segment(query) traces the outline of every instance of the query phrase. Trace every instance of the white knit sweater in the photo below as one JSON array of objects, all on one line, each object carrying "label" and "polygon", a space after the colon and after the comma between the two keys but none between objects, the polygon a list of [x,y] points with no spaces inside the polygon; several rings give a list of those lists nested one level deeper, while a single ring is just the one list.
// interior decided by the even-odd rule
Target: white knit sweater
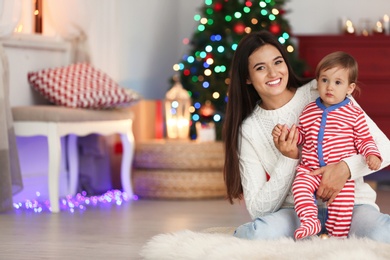
[{"label": "white knit sweater", "polygon": [[[249,117],[244,120],[241,129],[241,135],[239,141],[239,150],[240,170],[245,201],[247,209],[253,219],[275,211],[282,207],[293,207],[293,199],[291,191],[291,185],[295,175],[295,169],[299,160],[289,158],[282,155],[276,148],[273,142],[271,132],[275,125],[279,123],[289,125],[298,124],[298,119],[304,107],[310,102],[317,98],[318,94],[315,79],[297,90],[294,96],[287,104],[280,108],[275,110],[266,110],[257,106]],[[363,176],[367,175],[371,173],[361,155],[356,155],[343,160],[349,165],[351,173],[351,179],[355,180],[355,204],[369,204],[379,208],[375,203],[376,197],[375,191],[367,184],[363,180]],[[390,165],[390,141],[370,118],[366,117],[371,133],[381,153],[383,160],[381,168]],[[268,182],[265,174],[268,173],[270,177]],[[351,98],[355,104],[357,102]]]}]

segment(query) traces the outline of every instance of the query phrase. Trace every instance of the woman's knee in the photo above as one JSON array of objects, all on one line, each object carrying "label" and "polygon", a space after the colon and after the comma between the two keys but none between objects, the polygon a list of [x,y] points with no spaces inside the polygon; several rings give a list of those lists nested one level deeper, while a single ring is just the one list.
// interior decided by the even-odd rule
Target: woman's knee
[{"label": "woman's knee", "polygon": [[[368,205],[355,206],[354,212],[352,218],[352,222],[350,235],[358,237],[365,237],[377,241],[381,242],[390,243],[390,215],[381,213],[373,207]],[[358,210],[355,209],[358,207]]]},{"label": "woman's knee", "polygon": [[264,217],[258,218],[253,221],[240,226],[235,230],[234,236],[247,239],[254,240],[270,240],[279,239],[283,237],[293,237],[295,229],[299,226],[299,220],[296,215],[293,209],[289,209],[287,210],[280,210],[277,212],[268,215]]},{"label": "woman's knee", "polygon": [[273,226],[269,225],[261,219],[256,219],[255,221],[239,226],[236,230],[234,234],[235,238],[236,237],[252,240],[266,240],[279,239],[279,238],[288,236],[286,233],[286,231],[276,227],[271,227]]},{"label": "woman's knee", "polygon": [[367,237],[376,241],[388,243],[390,243],[390,215],[381,213],[376,219],[376,220],[367,233]]}]

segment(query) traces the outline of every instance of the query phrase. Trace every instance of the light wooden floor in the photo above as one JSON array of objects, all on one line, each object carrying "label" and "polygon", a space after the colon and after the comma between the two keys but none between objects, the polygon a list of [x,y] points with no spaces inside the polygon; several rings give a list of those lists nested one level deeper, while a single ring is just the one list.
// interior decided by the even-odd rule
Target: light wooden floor
[{"label": "light wooden floor", "polygon": [[[139,259],[138,253],[143,244],[153,236],[160,233],[173,232],[184,229],[196,231],[212,227],[232,227],[249,221],[249,217],[243,205],[231,205],[225,200],[169,201],[139,200],[124,203],[120,206],[112,205],[93,206],[84,211],[77,211],[73,213],[64,210],[58,214],[52,214],[48,212],[34,213],[26,210],[0,214],[0,259],[116,259]],[[383,212],[390,213],[390,190],[380,190],[378,194],[378,202]]]}]

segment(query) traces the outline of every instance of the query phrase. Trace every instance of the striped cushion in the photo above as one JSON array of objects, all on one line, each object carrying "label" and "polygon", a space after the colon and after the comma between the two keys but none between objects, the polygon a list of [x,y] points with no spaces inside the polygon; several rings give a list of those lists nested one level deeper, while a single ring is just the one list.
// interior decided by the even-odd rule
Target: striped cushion
[{"label": "striped cushion", "polygon": [[76,108],[82,108],[101,109],[126,106],[130,106],[140,100],[140,96],[132,90],[121,87],[111,78],[105,73],[95,68],[87,63],[78,63],[63,67],[45,69],[38,71],[28,73],[28,80],[32,87],[51,102],[57,105]]}]

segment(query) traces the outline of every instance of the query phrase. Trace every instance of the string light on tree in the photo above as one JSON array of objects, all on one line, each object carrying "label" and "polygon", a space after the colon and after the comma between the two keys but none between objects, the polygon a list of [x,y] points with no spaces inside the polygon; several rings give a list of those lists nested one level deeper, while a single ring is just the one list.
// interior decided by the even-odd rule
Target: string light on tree
[{"label": "string light on tree", "polygon": [[254,31],[267,30],[273,33],[286,48],[290,56],[289,58],[296,72],[304,76],[305,64],[297,58],[294,45],[291,41],[291,30],[288,22],[283,16],[287,13],[283,7],[286,0],[205,0],[200,12],[193,17],[198,24],[189,43],[189,52],[182,57],[181,61],[173,66],[174,70],[180,75],[182,85],[190,93],[193,103],[191,114],[192,125],[191,130],[191,138],[196,139],[196,122],[204,123],[205,121],[200,112],[206,101],[210,101],[215,109],[215,114],[212,120],[216,127],[217,133],[217,139],[221,139],[221,131],[223,122],[225,107],[228,98],[226,95],[228,86],[230,82],[229,73],[230,64],[238,43],[244,35]]},{"label": "string light on tree", "polygon": [[279,24],[275,23],[271,23],[270,27],[269,28],[270,32],[274,34],[274,35],[278,35],[280,33],[281,29]]},{"label": "string light on tree", "polygon": [[244,24],[240,22],[238,22],[234,27],[234,32],[237,34],[241,35],[245,33],[245,28],[246,28]]}]

